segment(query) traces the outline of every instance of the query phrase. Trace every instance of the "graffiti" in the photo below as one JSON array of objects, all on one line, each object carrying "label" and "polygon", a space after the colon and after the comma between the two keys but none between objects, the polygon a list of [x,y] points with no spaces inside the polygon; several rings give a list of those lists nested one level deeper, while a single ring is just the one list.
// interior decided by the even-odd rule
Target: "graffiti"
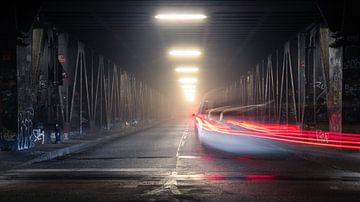
[{"label": "graffiti", "polygon": [[2,129],[4,130],[0,132],[0,140],[4,140],[9,141],[14,140],[15,136],[16,138],[16,133],[13,131],[5,129]]},{"label": "graffiti", "polygon": [[343,70],[358,69],[360,68],[360,58],[354,58],[350,59],[344,62],[343,66]]},{"label": "graffiti", "polygon": [[29,108],[25,110],[18,113],[18,131],[17,142],[18,150],[21,150],[30,148],[33,144],[30,138],[33,132],[33,124],[34,112],[33,108]]},{"label": "graffiti", "polygon": [[342,130],[342,117],[341,112],[338,112],[334,110],[336,109],[332,109],[330,110],[331,114],[330,112],[329,126],[329,130],[333,132],[341,132]]},{"label": "graffiti", "polygon": [[330,142],[328,140],[328,133],[321,130],[316,130],[316,137],[317,141],[322,143],[326,143]]},{"label": "graffiti", "polygon": [[352,84],[354,85],[345,84],[344,87],[344,91],[346,92],[344,92],[346,95],[355,96],[359,95],[360,91],[360,84]]},{"label": "graffiti", "polygon": [[325,84],[321,81],[316,81],[316,82],[315,86],[320,89],[323,90],[325,89]]},{"label": "graffiti", "polygon": [[44,130],[40,129],[33,129],[32,134],[30,138],[31,142],[37,143],[35,142],[40,141],[42,145],[43,144],[45,143],[45,134]]}]

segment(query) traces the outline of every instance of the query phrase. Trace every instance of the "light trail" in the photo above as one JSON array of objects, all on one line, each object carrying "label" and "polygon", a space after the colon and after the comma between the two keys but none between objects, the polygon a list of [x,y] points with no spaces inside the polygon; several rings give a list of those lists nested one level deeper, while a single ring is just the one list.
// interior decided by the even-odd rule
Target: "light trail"
[{"label": "light trail", "polygon": [[[197,125],[203,129],[208,131],[212,131],[220,133],[229,135],[246,136],[267,139],[285,142],[308,145],[315,146],[320,146],[336,148],[353,149],[360,150],[360,134],[343,133],[335,132],[325,132],[321,131],[321,133],[326,135],[326,139],[319,139],[319,135],[319,131],[309,130],[301,130],[299,126],[294,124],[262,124],[246,121],[232,120],[228,120],[224,123],[222,123],[204,119],[203,117],[196,117]],[[240,129],[234,129],[234,126],[242,128]]]}]

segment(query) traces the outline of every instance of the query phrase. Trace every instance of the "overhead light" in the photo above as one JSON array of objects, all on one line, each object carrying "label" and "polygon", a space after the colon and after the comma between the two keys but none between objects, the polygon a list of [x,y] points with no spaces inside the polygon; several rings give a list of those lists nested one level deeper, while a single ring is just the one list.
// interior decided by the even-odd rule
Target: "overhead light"
[{"label": "overhead light", "polygon": [[197,67],[178,67],[174,70],[177,72],[182,73],[195,73],[199,71],[199,68]]},{"label": "overhead light", "polygon": [[201,55],[201,51],[197,50],[171,50],[169,53],[169,55],[173,56],[182,57],[197,57]]},{"label": "overhead light", "polygon": [[203,20],[207,18],[208,17],[202,14],[160,14],[155,16],[155,18],[159,20],[174,21],[172,20],[180,21],[190,21]]},{"label": "overhead light", "polygon": [[180,78],[179,81],[181,83],[185,83],[192,84],[197,83],[197,79],[192,77],[182,77],[184,78]]}]

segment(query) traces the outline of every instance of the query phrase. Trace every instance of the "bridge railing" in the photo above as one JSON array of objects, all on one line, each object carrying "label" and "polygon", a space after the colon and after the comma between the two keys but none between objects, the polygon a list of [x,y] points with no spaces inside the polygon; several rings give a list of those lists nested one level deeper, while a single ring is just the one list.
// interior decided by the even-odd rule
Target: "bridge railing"
[{"label": "bridge railing", "polygon": [[[213,108],[229,106],[222,115],[234,116],[243,119],[258,122],[296,124],[303,129],[313,129],[322,131],[341,132],[353,132],[360,133],[359,127],[354,126],[360,121],[360,91],[345,92],[352,86],[357,89],[358,83],[353,75],[359,75],[359,68],[354,67],[349,68],[345,65],[356,64],[347,61],[356,61],[360,53],[359,49],[352,46],[334,46],[334,39],[328,28],[318,25],[313,25],[293,38],[262,60],[250,71],[228,85],[210,94],[206,99],[212,100]],[[353,115],[344,117],[344,113]],[[347,78],[342,76],[347,73]],[[221,117],[221,111],[217,114]]]},{"label": "bridge railing", "polygon": [[[17,81],[18,97],[18,124],[17,131],[13,131],[13,137],[6,137],[10,141],[15,140],[16,149],[20,150],[29,148],[35,145],[33,140],[37,140],[41,137],[45,138],[45,143],[51,142],[51,137],[64,133],[61,138],[67,138],[72,134],[84,134],[100,130],[117,129],[142,124],[146,124],[168,118],[171,114],[171,108],[170,101],[161,93],[122,69],[119,66],[68,34],[51,27],[37,25],[32,28],[23,40],[24,44],[17,47],[17,61],[18,77]],[[43,143],[42,140],[35,143]]]}]

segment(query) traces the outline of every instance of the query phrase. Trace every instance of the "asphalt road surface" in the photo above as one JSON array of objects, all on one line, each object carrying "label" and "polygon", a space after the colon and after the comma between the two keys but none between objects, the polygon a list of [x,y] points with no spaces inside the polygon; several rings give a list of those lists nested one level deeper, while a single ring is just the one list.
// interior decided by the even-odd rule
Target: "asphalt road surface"
[{"label": "asphalt road surface", "polygon": [[274,142],[254,139],[250,144],[256,147],[260,144],[267,149],[262,152],[247,150],[242,153],[231,154],[210,148],[201,144],[194,133],[192,121],[187,119],[169,121],[147,130],[119,138],[115,141],[104,144],[88,151],[45,162],[35,164],[0,174],[0,201],[360,201],[360,174],[319,161],[315,161],[302,155],[294,150],[290,150]]}]

